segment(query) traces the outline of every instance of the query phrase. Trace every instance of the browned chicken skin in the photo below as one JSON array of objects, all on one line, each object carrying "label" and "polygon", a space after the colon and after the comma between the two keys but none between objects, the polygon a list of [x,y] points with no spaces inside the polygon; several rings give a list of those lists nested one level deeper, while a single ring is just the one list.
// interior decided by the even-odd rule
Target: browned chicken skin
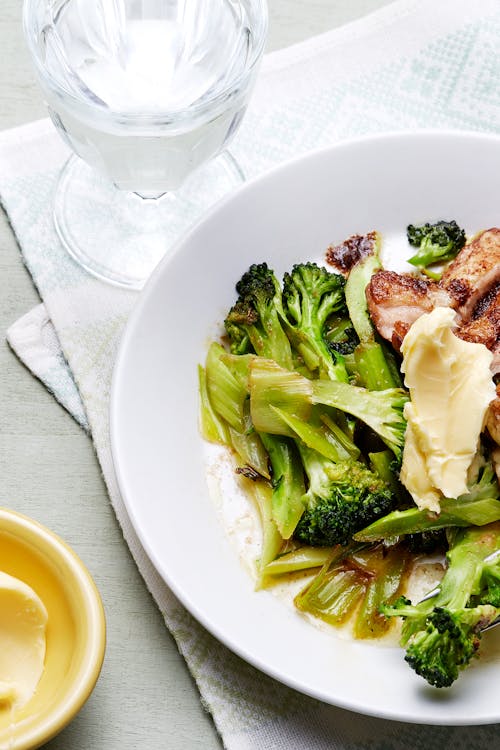
[{"label": "browned chicken skin", "polygon": [[462,339],[476,343],[482,343],[493,353],[494,357],[491,368],[493,373],[496,374],[500,372],[500,282],[497,282],[479,301],[473,311],[469,321],[461,325],[457,333]]},{"label": "browned chicken skin", "polygon": [[373,253],[377,242],[377,232],[371,232],[365,235],[352,235],[339,245],[329,247],[326,252],[326,260],[328,264],[334,266],[337,271],[347,277],[352,267],[365,257]]},{"label": "browned chicken skin", "polygon": [[[374,274],[366,290],[368,306],[373,322],[381,336],[390,341],[398,351],[401,347],[402,341],[410,327],[417,318],[438,306],[449,306],[457,310],[457,322],[456,335],[467,341],[484,344],[493,354],[491,369],[494,375],[500,373],[500,229],[493,228],[481,232],[464,247],[445,271],[438,283],[410,275],[381,270]],[[493,440],[500,446],[500,387],[499,383],[496,398],[490,405],[485,426]],[[498,448],[494,459],[500,480],[500,448]]]},{"label": "browned chicken skin", "polygon": [[366,291],[369,310],[374,324],[382,337],[392,342],[395,348],[399,350],[404,336],[412,324],[420,315],[430,312],[437,306],[450,306],[451,302],[449,295],[434,282],[408,274],[401,274],[391,271],[381,270],[374,274]]},{"label": "browned chicken skin", "polygon": [[472,317],[477,305],[500,280],[500,228],[492,228],[479,233],[462,249],[455,259],[444,272],[438,286],[447,291],[453,300],[453,305],[458,311],[463,321],[467,321]]}]

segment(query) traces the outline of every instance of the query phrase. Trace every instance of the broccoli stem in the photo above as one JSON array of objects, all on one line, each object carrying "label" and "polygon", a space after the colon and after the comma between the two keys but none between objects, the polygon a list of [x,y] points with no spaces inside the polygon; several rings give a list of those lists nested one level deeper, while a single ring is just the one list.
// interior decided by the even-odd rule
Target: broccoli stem
[{"label": "broccoli stem", "polygon": [[391,388],[381,391],[373,391],[343,383],[319,380],[312,383],[312,403],[332,406],[350,414],[365,423],[380,437],[399,459],[404,441],[404,433],[406,424],[402,414],[403,407],[408,398],[407,394],[400,389]]},{"label": "broccoli stem", "polygon": [[200,400],[200,430],[203,438],[209,442],[227,445],[231,445],[229,426],[225,420],[219,416],[213,408],[207,390],[206,371],[200,364],[198,367],[198,376]]},{"label": "broccoli stem", "polygon": [[438,282],[441,280],[443,273],[442,271],[437,272],[433,271],[428,268],[422,268],[421,270],[424,275],[432,281],[434,281]]},{"label": "broccoli stem", "polygon": [[252,422],[259,433],[279,434],[290,437],[294,437],[295,433],[281,418],[272,407],[276,407],[294,415],[303,421],[308,423],[312,408],[311,396],[312,392],[312,385],[310,380],[295,372],[281,368],[275,361],[255,356],[249,368],[250,408]]},{"label": "broccoli stem", "polygon": [[375,565],[372,577],[368,581],[365,595],[356,616],[354,627],[354,636],[360,639],[379,638],[386,634],[392,623],[380,611],[381,605],[386,602],[392,602],[401,592],[410,560],[410,556],[408,552],[398,547],[384,550],[380,547],[373,551],[372,556],[375,560]]},{"label": "broccoli stem", "polygon": [[388,485],[392,485],[394,479],[394,475],[392,467],[393,461],[393,457],[390,451],[384,450],[386,451],[380,451],[369,453],[368,457],[373,468],[376,472]]},{"label": "broccoli stem", "polygon": [[361,385],[371,390],[384,390],[390,388],[401,387],[401,377],[395,377],[394,369],[389,364],[381,344],[375,341],[359,343],[354,352],[354,358],[356,373],[360,381]]},{"label": "broccoli stem", "polygon": [[486,464],[480,471],[476,481],[469,488],[469,492],[455,499],[445,498],[441,501],[441,512],[437,514],[414,507],[403,510],[396,510],[381,518],[357,533],[355,537],[360,541],[371,542],[403,535],[437,530],[442,528],[451,527],[484,526],[500,519],[500,492],[496,476],[491,464]]},{"label": "broccoli stem", "polygon": [[353,267],[350,272],[346,283],[345,292],[346,303],[351,321],[361,343],[370,342],[374,340],[374,328],[369,315],[365,290],[374,272],[380,269],[381,266],[377,251],[374,254],[367,256]]},{"label": "broccoli stem", "polygon": [[400,511],[396,510],[377,520],[369,526],[355,534],[355,539],[359,541],[373,542],[394,537],[451,527],[483,526],[500,519],[500,502],[495,498],[487,498],[465,503],[459,499],[441,502],[441,514],[433,514],[425,510],[421,510],[416,507]]},{"label": "broccoli stem", "polygon": [[259,435],[250,424],[246,432],[240,433],[229,426],[229,432],[231,440],[231,445],[236,452],[243,466],[251,467],[254,470],[261,476],[269,480],[270,478],[267,453]]},{"label": "broccoli stem", "polygon": [[339,445],[346,451],[350,458],[355,459],[359,457],[361,452],[359,448],[347,433],[347,430],[351,431],[345,419],[345,415],[337,410],[336,417],[342,424],[342,427],[336,423],[330,414],[323,412],[319,415],[321,420],[332,434]]},{"label": "broccoli stem", "polygon": [[265,584],[265,580],[267,573],[267,566],[276,558],[283,546],[283,539],[278,529],[273,517],[272,506],[272,489],[269,483],[262,481],[255,481],[243,479],[242,481],[248,494],[253,498],[258,509],[261,522],[262,534],[262,541],[260,557],[257,563],[257,574],[256,589],[262,588]]},{"label": "broccoli stem", "polygon": [[247,387],[233,373],[223,359],[226,352],[220,344],[213,342],[208,349],[205,366],[206,391],[214,411],[235,429],[241,432],[245,429],[245,422],[244,405],[248,395]]},{"label": "broccoli stem", "polygon": [[330,624],[341,625],[349,619],[365,592],[366,586],[366,574],[361,570],[352,568],[346,569],[343,564],[343,560],[353,548],[346,549],[335,547],[319,572],[314,578],[294,599],[295,606],[301,611],[312,615]]},{"label": "broccoli stem", "polygon": [[302,546],[297,549],[280,556],[267,564],[264,570],[265,575],[276,576],[323,566],[326,561],[331,557],[331,548],[322,548],[306,546]]},{"label": "broccoli stem", "polygon": [[261,433],[261,439],[268,454],[271,465],[272,487],[272,516],[283,539],[290,539],[304,511],[304,504],[302,499],[305,493],[305,488],[302,467],[294,442],[286,437],[272,435],[265,433]]},{"label": "broccoli stem", "polygon": [[402,382],[398,367],[395,362],[392,354],[377,340],[375,328],[372,322],[368,309],[366,294],[366,288],[373,274],[381,268],[379,257],[380,240],[377,234],[373,254],[362,259],[350,271],[345,290],[346,302],[350,319],[360,342],[354,350],[354,371],[361,385],[371,390],[382,390],[402,386]]},{"label": "broccoli stem", "polygon": [[335,462],[346,461],[352,458],[352,453],[344,447],[344,443],[339,439],[338,434],[339,430],[336,432],[319,428],[307,422],[303,421],[281,409],[276,407],[272,407],[278,415],[293,432],[295,437],[299,438],[305,445],[327,458]]},{"label": "broccoli stem", "polygon": [[271,361],[256,357],[251,363],[249,380],[251,412],[253,423],[259,432],[268,432],[290,436],[294,434],[276,412],[276,407],[304,420],[309,418],[312,405],[317,404],[333,407],[358,418],[378,434],[399,460],[401,456],[406,424],[402,412],[408,397],[403,390],[394,388],[381,391],[372,391],[346,383],[320,379],[312,381],[294,372],[290,372]]},{"label": "broccoli stem", "polygon": [[394,496],[398,498],[400,506],[407,498],[407,493],[403,486],[400,482],[398,477],[397,470],[394,465],[394,455],[388,450],[372,452],[368,454],[370,464],[373,469],[389,487]]}]

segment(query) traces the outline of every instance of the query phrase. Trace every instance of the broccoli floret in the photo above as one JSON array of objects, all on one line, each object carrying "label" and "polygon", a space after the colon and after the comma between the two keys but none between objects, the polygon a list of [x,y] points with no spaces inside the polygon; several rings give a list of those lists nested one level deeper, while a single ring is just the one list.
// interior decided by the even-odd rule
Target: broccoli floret
[{"label": "broccoli floret", "polygon": [[412,669],[419,675],[425,678],[430,685],[437,687],[449,687],[458,677],[460,669],[466,667],[478,650],[480,642],[480,635],[478,631],[478,624],[484,617],[484,608],[465,609],[458,611],[452,612],[447,609],[438,607],[427,617],[425,630],[421,630],[416,633],[409,644],[406,652],[405,659]]},{"label": "broccoli floret", "polygon": [[413,669],[435,687],[448,687],[457,679],[460,670],[466,667],[478,650],[482,630],[495,621],[500,614],[500,610],[491,604],[480,603],[483,597],[487,598],[488,586],[488,577],[500,578],[500,523],[494,523],[486,526],[455,530],[450,533],[450,547],[447,553],[447,568],[436,595],[428,597],[413,606],[404,596],[391,605],[380,608],[385,616],[399,616],[403,618],[401,645],[406,646],[405,659]]},{"label": "broccoli floret", "polygon": [[298,446],[309,484],[308,491],[304,497],[305,509],[294,532],[294,537],[305,544],[312,546],[333,546],[337,544],[345,545],[349,543],[354,532],[363,527],[369,519],[374,519],[386,514],[394,507],[395,497],[384,481],[359,461],[348,461],[333,463],[316,452],[299,443]]},{"label": "broccoli floret", "polygon": [[327,345],[326,338],[326,322],[333,313],[346,312],[344,289],[346,280],[339,274],[331,273],[325,268],[311,262],[293,266],[291,273],[285,273],[283,280],[283,308],[286,319],[286,327],[293,345],[304,361],[307,367],[313,372],[318,371],[332,379],[347,381],[348,377],[341,355]]},{"label": "broccoli floret", "polygon": [[417,253],[408,260],[410,264],[424,268],[435,263],[448,261],[455,257],[466,243],[466,236],[464,230],[458,226],[455,220],[451,221],[439,221],[434,224],[425,223],[419,226],[410,224],[407,228],[407,237],[409,244],[419,249]]},{"label": "broccoli floret", "polygon": [[230,347],[233,354],[255,353],[261,356],[270,357],[283,366],[292,368],[292,355],[290,343],[281,323],[283,317],[281,287],[274,273],[265,263],[252,265],[236,284],[236,290],[239,296],[236,302],[229,312],[225,320],[225,327],[230,343]]}]

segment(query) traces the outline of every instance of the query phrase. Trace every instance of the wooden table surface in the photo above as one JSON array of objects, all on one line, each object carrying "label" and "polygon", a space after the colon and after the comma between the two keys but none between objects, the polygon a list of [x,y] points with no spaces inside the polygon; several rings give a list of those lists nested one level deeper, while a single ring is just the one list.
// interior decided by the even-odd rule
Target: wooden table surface
[{"label": "wooden table surface", "polygon": [[[201,706],[198,691],[142,580],[124,542],[109,503],[91,441],[44,388],[17,359],[4,341],[7,327],[40,301],[26,269],[5,216],[0,215],[0,327],[3,342],[0,348],[0,447],[1,505],[32,516],[62,536],[80,555],[96,580],[105,604],[108,630],[107,652],[101,676],[89,701],[70,725],[45,747],[54,750],[197,749],[209,750],[223,747],[209,716]],[[0,14],[0,129],[10,128],[46,116],[45,105],[35,82],[22,37],[21,22],[22,0],[2,0]],[[389,0],[269,0],[270,24],[268,51],[279,49],[349,21],[387,4]]]}]

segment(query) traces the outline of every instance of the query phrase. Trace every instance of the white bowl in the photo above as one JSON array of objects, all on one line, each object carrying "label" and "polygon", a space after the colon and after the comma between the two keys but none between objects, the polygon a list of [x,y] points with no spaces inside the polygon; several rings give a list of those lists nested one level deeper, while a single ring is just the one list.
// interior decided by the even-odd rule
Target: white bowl
[{"label": "white bowl", "polygon": [[254,592],[253,584],[224,531],[206,486],[205,447],[198,433],[197,364],[203,362],[208,341],[218,334],[223,316],[235,299],[234,284],[251,263],[266,261],[280,274],[296,262],[322,259],[327,246],[352,234],[378,229],[382,234],[390,265],[399,264],[411,253],[404,236],[407,223],[453,218],[469,232],[500,224],[500,193],[499,189],[500,139],[470,134],[428,132],[387,135],[345,143],[293,161],[249,184],[208,214],[161,264],[145,288],[124,335],[114,377],[111,410],[112,446],[119,484],[132,521],[144,547],[162,577],[193,615],[228,647],[271,676],[318,699],[361,712],[394,719],[434,724],[476,724],[500,721],[500,706],[495,689],[500,675],[500,649],[496,635],[484,638],[484,657],[466,671],[451,689],[439,692],[429,687],[406,666],[401,649],[343,640],[332,631],[319,630],[268,591]]}]

